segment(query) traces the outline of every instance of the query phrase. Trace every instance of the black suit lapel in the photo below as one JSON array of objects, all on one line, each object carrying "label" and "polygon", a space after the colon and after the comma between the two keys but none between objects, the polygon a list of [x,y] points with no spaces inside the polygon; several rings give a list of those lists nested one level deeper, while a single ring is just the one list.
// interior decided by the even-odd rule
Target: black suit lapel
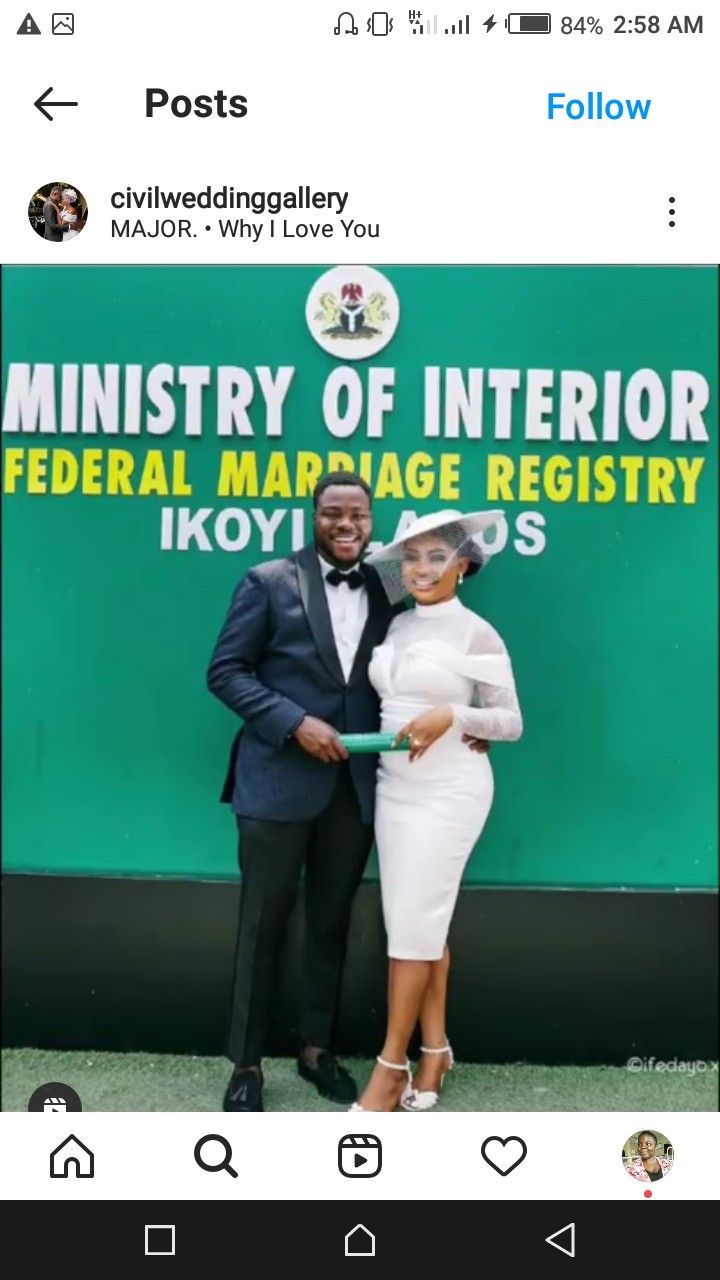
[{"label": "black suit lapel", "polygon": [[307,620],[319,654],[330,675],[344,686],[345,681],[335,642],[319,560],[314,545],[303,547],[295,556],[300,594]]},{"label": "black suit lapel", "polygon": [[368,599],[368,615],[355,656],[348,684],[353,682],[361,673],[366,673],[373,648],[384,639],[388,624],[390,605],[377,573],[371,566],[365,566],[363,572],[365,576]]}]

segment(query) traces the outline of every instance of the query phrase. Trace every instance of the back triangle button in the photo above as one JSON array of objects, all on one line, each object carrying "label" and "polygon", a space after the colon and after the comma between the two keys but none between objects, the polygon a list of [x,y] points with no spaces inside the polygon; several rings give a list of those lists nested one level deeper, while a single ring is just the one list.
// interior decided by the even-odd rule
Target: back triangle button
[{"label": "back triangle button", "polygon": [[559,1229],[551,1235],[545,1238],[545,1242],[572,1258],[575,1258],[575,1224],[571,1223]]}]

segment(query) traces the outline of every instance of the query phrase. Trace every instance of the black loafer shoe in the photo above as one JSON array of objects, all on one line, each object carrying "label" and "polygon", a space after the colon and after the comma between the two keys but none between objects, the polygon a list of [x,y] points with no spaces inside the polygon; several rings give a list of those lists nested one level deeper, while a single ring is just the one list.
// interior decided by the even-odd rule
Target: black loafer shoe
[{"label": "black loafer shoe", "polygon": [[300,1076],[314,1085],[321,1096],[337,1103],[349,1104],[356,1100],[358,1095],[357,1087],[350,1073],[338,1063],[337,1059],[330,1052],[319,1053],[316,1068],[310,1067],[302,1056],[298,1058],[297,1067]]},{"label": "black loafer shoe", "polygon": [[236,1069],[233,1073],[226,1089],[223,1102],[223,1112],[260,1112],[264,1110],[262,1097],[263,1079],[262,1075],[251,1069]]}]

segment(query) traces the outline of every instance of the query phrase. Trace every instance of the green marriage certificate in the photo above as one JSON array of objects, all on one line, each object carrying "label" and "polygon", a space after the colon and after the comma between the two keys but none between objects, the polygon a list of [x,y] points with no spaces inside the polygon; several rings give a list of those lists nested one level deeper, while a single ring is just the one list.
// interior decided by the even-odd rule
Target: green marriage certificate
[{"label": "green marriage certificate", "polygon": [[409,740],[405,739],[399,746],[395,746],[395,735],[388,733],[361,733],[357,734],[339,734],[340,740],[345,746],[350,754],[381,752],[396,750],[409,750]]}]

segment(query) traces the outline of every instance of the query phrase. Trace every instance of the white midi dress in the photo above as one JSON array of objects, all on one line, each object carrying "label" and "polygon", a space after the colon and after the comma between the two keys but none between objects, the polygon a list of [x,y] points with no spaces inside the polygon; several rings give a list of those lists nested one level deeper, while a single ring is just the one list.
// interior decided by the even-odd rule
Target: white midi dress
[{"label": "white midi dress", "polygon": [[69,224],[71,228],[63,237],[63,241],[68,241],[76,237],[79,233],[75,228],[75,224],[77,221],[77,215],[66,210],[63,210],[60,215],[61,220]]},{"label": "white midi dress", "polygon": [[396,733],[417,714],[436,705],[451,705],[454,723],[421,757],[411,763],[407,752],[391,752],[380,755],[375,815],[375,831],[389,956],[396,959],[435,960],[442,956],[465,865],[483,829],[493,800],[493,776],[489,755],[474,753],[462,739],[464,732],[492,741],[514,741],[522,734],[522,722],[511,665],[504,644],[491,625],[455,598],[435,605],[418,605],[394,618],[384,643],[374,649],[369,668],[370,679],[381,699],[381,731]]}]

